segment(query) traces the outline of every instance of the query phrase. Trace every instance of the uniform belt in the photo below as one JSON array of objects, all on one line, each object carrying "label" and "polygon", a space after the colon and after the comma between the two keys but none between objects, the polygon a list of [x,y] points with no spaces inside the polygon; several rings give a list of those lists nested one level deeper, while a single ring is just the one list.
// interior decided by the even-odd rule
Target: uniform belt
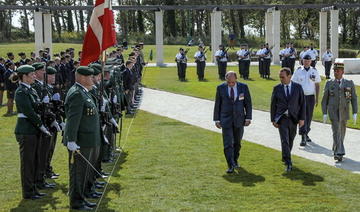
[{"label": "uniform belt", "polygon": [[27,116],[22,113],[19,113],[17,114],[18,118],[27,118]]}]

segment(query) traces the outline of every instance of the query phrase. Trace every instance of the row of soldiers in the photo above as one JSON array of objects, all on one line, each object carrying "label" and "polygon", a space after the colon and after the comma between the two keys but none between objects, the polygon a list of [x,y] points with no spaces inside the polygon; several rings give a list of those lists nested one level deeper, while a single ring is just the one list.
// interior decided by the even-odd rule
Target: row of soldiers
[{"label": "row of soldiers", "polygon": [[74,83],[66,90],[60,85],[56,83],[56,77],[59,72],[55,67],[44,62],[37,62],[30,65],[25,64],[18,67],[11,79],[17,86],[14,96],[18,113],[18,120],[16,126],[15,133],[20,149],[22,191],[24,199],[38,199],[46,195],[39,190],[56,187],[55,183],[47,183],[46,178],[55,179],[60,175],[54,173],[51,164],[52,158],[56,144],[57,134],[61,132],[63,144],[67,146],[69,153],[70,184],[69,188],[70,206],[74,209],[91,209],[97,205],[86,200],[90,198],[100,198],[102,193],[95,190],[104,187],[105,182],[97,181],[97,178],[103,178],[108,175],[102,171],[101,162],[114,162],[116,146],[116,136],[121,130],[122,117],[125,110],[127,114],[133,114],[139,104],[141,92],[140,84],[143,68],[145,64],[142,52],[143,44],[138,44],[130,54],[128,60],[124,63],[124,57],[113,51],[104,66],[98,62],[85,66],[78,66],[78,61],[74,61]]}]

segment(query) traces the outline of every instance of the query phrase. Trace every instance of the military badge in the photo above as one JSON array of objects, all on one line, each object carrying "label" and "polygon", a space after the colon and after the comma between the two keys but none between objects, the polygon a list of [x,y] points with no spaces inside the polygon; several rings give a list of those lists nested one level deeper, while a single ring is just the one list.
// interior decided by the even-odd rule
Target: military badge
[{"label": "military badge", "polygon": [[353,88],[349,87],[345,87],[344,90],[345,94],[345,98],[348,100],[349,100],[353,97],[352,96],[351,92],[352,94],[351,89]]}]

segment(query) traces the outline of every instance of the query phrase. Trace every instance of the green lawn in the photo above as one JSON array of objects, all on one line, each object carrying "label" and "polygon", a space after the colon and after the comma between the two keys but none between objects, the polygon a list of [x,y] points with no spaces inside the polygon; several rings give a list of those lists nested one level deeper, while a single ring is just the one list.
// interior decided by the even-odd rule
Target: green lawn
[{"label": "green lawn", "polygon": [[[34,51],[35,47],[34,43],[6,43],[4,44],[0,44],[0,57],[7,57],[6,54],[8,52],[13,52],[16,58],[15,61],[19,60],[18,52],[25,52],[30,57],[30,52]],[[175,56],[178,52],[179,48],[181,47],[185,49],[188,47],[184,46],[176,45],[164,45],[164,63],[173,63]],[[53,53],[59,53],[71,47],[75,49],[75,58],[78,58],[77,52],[82,49],[82,44],[60,43],[53,43]],[[144,51],[145,61],[149,62],[156,62],[156,49],[155,45],[145,45]],[[197,46],[189,47],[188,56],[189,58],[189,62],[194,62],[193,56],[197,50]],[[153,60],[151,61],[149,59],[151,49],[153,52]],[[209,50],[207,53],[208,58],[210,58],[211,53]],[[130,49],[124,52],[126,54],[130,53]],[[235,51],[232,50],[228,52]],[[112,50],[114,49],[109,49]]]},{"label": "green lawn", "polygon": [[[166,68],[150,67],[146,69],[146,73],[143,82],[147,87],[196,97],[212,100],[215,98],[216,86],[222,83],[218,78],[217,67],[207,67],[205,73],[206,82],[200,82],[197,80],[196,67],[187,67],[187,82],[180,82],[177,78],[177,72],[176,67]],[[279,66],[271,66],[271,76],[275,79],[268,80],[260,78],[258,72],[258,66],[251,66],[250,75],[251,80],[243,81],[242,79],[238,80],[247,84],[248,84],[252,96],[253,108],[260,110],[269,111],[272,91],[274,86],[279,83],[278,76]],[[321,85],[321,96],[319,100],[319,104],[315,109],[314,116],[314,120],[318,121],[322,121],[321,103],[322,93],[325,86],[325,79],[323,79]],[[354,126],[352,121],[348,121],[348,127],[360,129],[360,121]],[[231,70],[238,72],[238,67],[228,67],[228,71]],[[360,96],[360,87],[356,85],[357,93]],[[358,98],[358,105],[360,102],[360,98]]]},{"label": "green lawn", "polygon": [[[253,210],[258,211],[356,211],[360,206],[359,200],[360,196],[360,175],[294,156],[294,171],[289,174],[284,174],[284,168],[280,161],[281,152],[252,143],[244,142],[240,161],[242,168],[239,173],[229,175],[225,174],[226,167],[222,149],[221,134],[216,133],[195,127],[170,119],[140,111],[134,120],[127,142],[125,134],[122,138],[122,145],[125,151],[120,158],[98,211],[145,211],[151,210],[162,211],[207,210],[224,211]],[[53,164],[56,171],[62,175],[55,182],[59,185],[55,190],[45,191],[50,195],[43,199],[34,201],[21,199],[19,172],[19,165],[18,146],[13,135],[13,129],[16,117],[8,118],[0,117],[0,126],[2,130],[0,135],[1,155],[0,164],[2,168],[0,187],[0,193],[1,211],[34,211],[51,210],[68,211],[68,199],[66,195],[68,187],[67,153],[65,148],[58,143]],[[129,128],[130,118],[124,122],[124,133]],[[113,163],[105,167],[106,171],[111,171]],[[0,112],[5,112],[3,107]]]}]

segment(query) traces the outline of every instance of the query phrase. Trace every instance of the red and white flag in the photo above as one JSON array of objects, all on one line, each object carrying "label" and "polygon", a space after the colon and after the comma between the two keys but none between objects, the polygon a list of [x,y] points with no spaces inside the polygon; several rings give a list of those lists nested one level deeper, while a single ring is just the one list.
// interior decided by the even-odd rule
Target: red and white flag
[{"label": "red and white flag", "polygon": [[96,0],[95,6],[93,10],[89,25],[84,39],[82,51],[82,57],[80,63],[81,66],[86,66],[90,63],[98,60],[102,52],[103,51],[117,43],[116,39],[116,35],[114,21],[114,15],[111,6],[111,0]]}]

